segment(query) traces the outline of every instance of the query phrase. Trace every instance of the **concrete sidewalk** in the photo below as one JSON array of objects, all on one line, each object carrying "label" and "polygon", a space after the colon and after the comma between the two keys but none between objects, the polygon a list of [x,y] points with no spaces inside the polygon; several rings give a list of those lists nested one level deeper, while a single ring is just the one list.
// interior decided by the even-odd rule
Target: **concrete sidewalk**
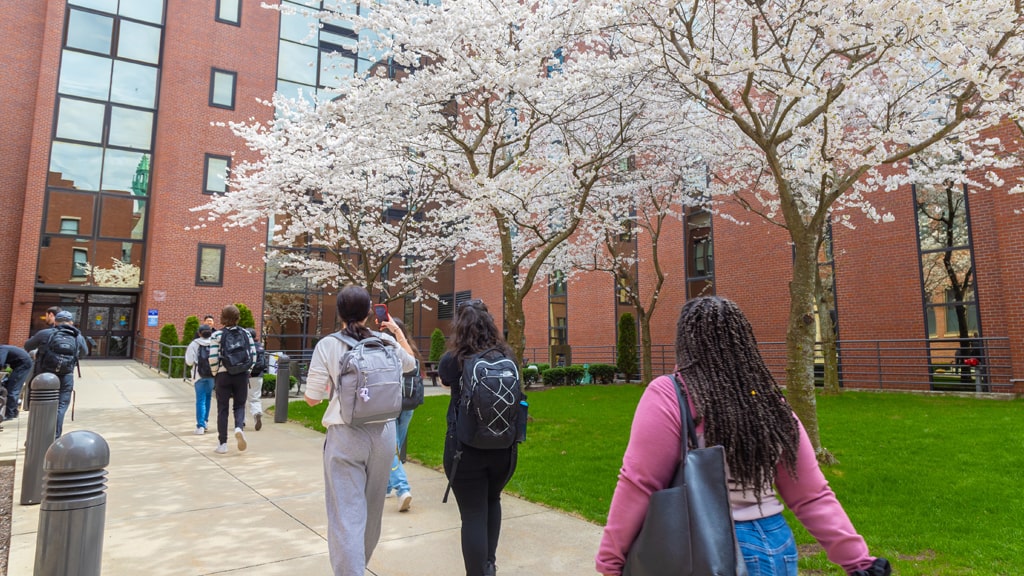
[{"label": "concrete sidewalk", "polygon": [[[251,575],[329,575],[321,453],[324,435],[292,423],[278,424],[266,417],[261,432],[247,431],[249,450],[240,454],[229,434],[229,454],[215,455],[216,433],[194,436],[194,394],[191,386],[179,380],[170,380],[135,362],[85,361],[76,388],[75,421],[67,414],[64,433],[82,429],[98,432],[111,446],[102,568],[104,576],[240,574]],[[378,576],[449,576],[463,573],[460,545],[460,524],[456,503],[440,504],[446,481],[442,473],[410,463],[406,468],[415,497],[411,511],[399,514],[395,499],[386,500],[382,537],[366,573]],[[592,576],[601,527],[513,497],[503,497],[503,530],[496,560],[501,576],[540,575]],[[29,412],[5,424],[0,436],[0,460],[17,460],[15,482],[9,575],[33,573],[39,506],[19,505],[24,441]]]}]

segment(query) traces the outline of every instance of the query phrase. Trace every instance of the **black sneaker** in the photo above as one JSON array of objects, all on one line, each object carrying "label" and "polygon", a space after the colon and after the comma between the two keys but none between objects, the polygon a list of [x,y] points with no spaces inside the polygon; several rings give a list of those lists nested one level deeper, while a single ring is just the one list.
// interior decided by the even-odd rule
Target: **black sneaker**
[{"label": "black sneaker", "polygon": [[254,415],[255,421],[255,429],[256,431],[260,431],[262,427],[262,420],[261,415],[262,414],[258,413]]},{"label": "black sneaker", "polygon": [[484,572],[484,576],[496,576],[496,564],[490,561],[485,564]]}]

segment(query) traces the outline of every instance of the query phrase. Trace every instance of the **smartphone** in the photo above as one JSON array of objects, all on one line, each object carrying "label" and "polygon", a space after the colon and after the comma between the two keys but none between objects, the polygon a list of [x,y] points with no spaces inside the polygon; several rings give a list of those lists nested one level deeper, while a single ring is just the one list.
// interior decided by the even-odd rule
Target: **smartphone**
[{"label": "smartphone", "polygon": [[374,310],[378,323],[383,323],[389,319],[388,309],[386,304],[374,304]]}]

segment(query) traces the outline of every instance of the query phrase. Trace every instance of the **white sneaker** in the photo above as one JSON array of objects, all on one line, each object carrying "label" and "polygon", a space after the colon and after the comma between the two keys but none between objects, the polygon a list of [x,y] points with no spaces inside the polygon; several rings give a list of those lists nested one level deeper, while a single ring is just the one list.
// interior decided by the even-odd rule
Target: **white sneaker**
[{"label": "white sneaker", "polygon": [[395,496],[395,492],[389,490],[389,491],[386,492],[385,498],[392,498]]},{"label": "white sneaker", "polygon": [[237,442],[237,446],[239,451],[245,451],[247,447],[247,444],[244,433],[241,428],[235,428],[235,437]]},{"label": "white sneaker", "polygon": [[410,492],[406,491],[399,495],[399,512],[406,512],[410,509],[412,500],[412,496]]},{"label": "white sneaker", "polygon": [[201,427],[197,427],[194,432],[194,435],[204,435],[205,433],[205,428]]},{"label": "white sneaker", "polygon": [[227,452],[227,444],[225,443],[221,443],[223,444],[219,444],[217,448],[215,449],[215,453],[222,454],[226,454]]}]

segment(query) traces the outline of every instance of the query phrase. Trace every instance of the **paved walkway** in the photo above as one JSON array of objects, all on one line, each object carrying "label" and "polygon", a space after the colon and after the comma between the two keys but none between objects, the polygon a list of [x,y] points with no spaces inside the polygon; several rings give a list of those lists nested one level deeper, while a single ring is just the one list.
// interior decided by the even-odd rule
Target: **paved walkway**
[{"label": "paved walkway", "polygon": [[[323,435],[293,423],[277,424],[267,417],[261,432],[247,431],[249,450],[240,454],[229,436],[229,454],[215,455],[216,435],[194,436],[194,397],[192,387],[179,380],[170,380],[135,362],[85,361],[78,381],[74,422],[67,416],[64,433],[85,428],[103,436],[110,446],[103,566],[104,576],[145,574],[149,576],[226,574],[265,575],[329,575],[321,457]],[[456,503],[440,504],[446,481],[442,473],[412,463],[406,467],[415,498],[410,513],[398,513],[395,499],[386,500],[382,537],[366,573],[376,576],[449,576],[463,574],[459,540],[459,521]],[[536,575],[594,576],[593,559],[601,533],[597,525],[509,496],[503,497],[504,521],[497,558],[501,576]],[[15,485],[9,575],[33,573],[39,506],[19,506],[24,440],[29,414],[24,412],[20,419],[6,422],[0,436],[0,460],[16,460]],[[442,391],[428,386],[428,394]]]}]

